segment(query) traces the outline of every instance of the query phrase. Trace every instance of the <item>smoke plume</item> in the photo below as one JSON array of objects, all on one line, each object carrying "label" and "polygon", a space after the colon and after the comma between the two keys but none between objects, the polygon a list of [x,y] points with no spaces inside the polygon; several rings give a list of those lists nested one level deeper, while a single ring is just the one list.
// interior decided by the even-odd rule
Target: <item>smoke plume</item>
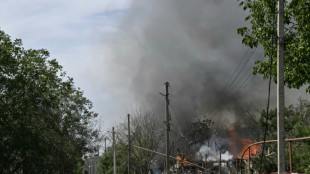
[{"label": "smoke plume", "polygon": [[[238,5],[238,1],[230,0],[151,0],[144,1],[134,0],[118,28],[113,38],[103,37],[103,44],[98,48],[100,55],[96,57],[96,63],[98,67],[93,69],[103,71],[102,86],[113,86],[112,90],[106,91],[116,96],[122,100],[134,101],[134,105],[144,110],[152,112],[162,119],[164,112],[164,97],[158,93],[164,93],[164,84],[167,80],[171,85],[170,91],[171,113],[176,124],[182,127],[193,120],[204,116],[214,121],[217,128],[227,129],[237,122],[241,125],[251,124],[252,121],[244,116],[245,111],[250,110],[254,106],[260,108],[266,101],[266,92],[267,86],[258,78],[252,78],[251,69],[255,60],[262,57],[261,51],[258,49],[251,54],[252,50],[247,50],[241,43],[241,37],[236,34],[236,29],[244,25],[243,20],[246,14]],[[231,76],[243,59],[250,57],[246,64],[239,66],[241,70],[239,76]],[[227,85],[230,80],[235,82],[231,85]]]}]

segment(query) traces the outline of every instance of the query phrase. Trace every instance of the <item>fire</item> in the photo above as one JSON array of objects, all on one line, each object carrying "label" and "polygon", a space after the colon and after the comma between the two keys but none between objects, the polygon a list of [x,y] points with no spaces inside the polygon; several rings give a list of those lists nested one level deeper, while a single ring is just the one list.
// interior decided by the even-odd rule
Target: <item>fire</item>
[{"label": "fire", "polygon": [[[243,145],[240,152],[237,157],[240,158],[241,158],[243,153],[247,147],[251,144],[255,143],[257,141],[254,141],[250,139],[246,139],[240,138],[240,140]],[[260,145],[255,145],[253,146],[249,149],[247,149],[243,156],[243,158],[248,158],[249,156],[249,151],[250,149],[250,154],[251,156],[249,157],[253,157],[259,152],[260,148]]]},{"label": "fire", "polygon": [[187,162],[187,158],[186,157],[182,155],[183,156],[177,155],[179,156],[176,156],[177,161],[177,165],[180,166],[181,166],[181,164],[184,166],[190,166],[189,162],[188,164]]},{"label": "fire", "polygon": [[[237,132],[236,134],[235,129],[236,128],[232,127],[229,129],[230,133],[230,138],[231,136],[230,145],[230,152],[233,156],[237,158],[241,158],[243,153],[247,147],[251,144],[255,143],[256,141],[250,139],[238,137]],[[260,149],[260,145],[255,145],[250,148],[250,157],[254,157],[259,151]],[[243,158],[248,158],[249,156],[249,149],[247,149],[243,156]]]}]

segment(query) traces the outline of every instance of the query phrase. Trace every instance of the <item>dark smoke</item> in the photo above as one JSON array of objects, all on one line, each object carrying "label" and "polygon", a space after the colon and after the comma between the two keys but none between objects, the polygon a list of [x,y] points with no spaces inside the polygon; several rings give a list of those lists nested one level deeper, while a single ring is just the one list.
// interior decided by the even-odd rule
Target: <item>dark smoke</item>
[{"label": "dark smoke", "polygon": [[[236,1],[232,0],[151,0],[145,1],[135,0],[132,4],[127,16],[120,25],[117,38],[111,42],[108,49],[111,55],[106,55],[109,68],[110,79],[120,91],[125,89],[134,95],[134,99],[143,110],[151,111],[158,115],[162,116],[164,112],[164,97],[160,96],[158,92],[164,92],[164,82],[169,81],[171,85],[171,107],[175,110],[171,112],[180,125],[184,126],[198,116],[210,114],[206,116],[227,128],[237,121],[248,120],[241,117],[240,106],[249,108],[249,103],[261,104],[262,95],[258,96],[262,89],[260,85],[244,88],[238,93],[233,96],[236,89],[241,86],[242,81],[236,82],[234,86],[227,90],[222,90],[246,51],[246,48],[242,46],[241,39],[236,33],[236,28],[243,26],[244,13]],[[253,54],[251,62],[258,57],[258,50]],[[225,100],[216,106],[220,99]],[[253,85],[255,80],[248,84]],[[248,70],[246,75],[251,74]],[[245,67],[250,68],[250,64]]]},{"label": "dark smoke", "polygon": [[[121,110],[126,105],[125,112],[131,112],[137,109],[155,113],[160,121],[164,121],[164,97],[158,93],[164,93],[164,84],[167,80],[171,84],[170,95],[172,122],[171,133],[172,141],[176,143],[174,151],[176,154],[178,147],[180,152],[195,155],[201,149],[210,149],[207,145],[207,139],[217,136],[208,142],[214,152],[216,142],[222,152],[229,151],[229,134],[228,129],[233,126],[239,129],[239,136],[255,139],[259,137],[254,130],[258,130],[257,126],[249,117],[249,113],[254,119],[259,117],[259,110],[266,107],[267,99],[267,80],[263,80],[259,75],[253,78],[251,69],[255,60],[262,58],[262,50],[258,48],[235,81],[234,85],[224,88],[228,81],[234,79],[232,75],[243,58],[247,58],[250,52],[241,43],[241,37],[236,34],[236,29],[245,25],[244,21],[245,13],[238,5],[237,0],[133,0],[130,8],[120,25],[115,37],[103,36],[104,44],[99,48],[101,55],[96,57],[94,70],[101,72],[106,76],[101,76],[96,79],[100,81],[105,93],[109,93],[113,98],[115,103],[120,103],[124,100],[123,106],[117,105],[116,110]],[[215,123],[206,129],[195,129],[194,122],[199,119],[210,119]],[[275,91],[273,86],[271,96],[273,107],[275,102]]]}]

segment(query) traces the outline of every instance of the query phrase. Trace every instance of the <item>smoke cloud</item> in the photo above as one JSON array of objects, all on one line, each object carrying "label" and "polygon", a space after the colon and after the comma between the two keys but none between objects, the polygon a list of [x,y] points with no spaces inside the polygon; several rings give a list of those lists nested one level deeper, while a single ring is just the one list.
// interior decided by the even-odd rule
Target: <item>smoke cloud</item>
[{"label": "smoke cloud", "polygon": [[[235,127],[240,137],[255,139],[259,137],[257,125],[251,119],[257,119],[261,109],[266,107],[267,98],[268,80],[262,80],[261,76],[252,76],[252,68],[255,61],[263,58],[263,52],[261,48],[250,50],[241,44],[241,36],[237,36],[236,29],[245,25],[244,20],[246,13],[238,5],[236,0],[134,0],[116,30],[109,35],[104,35],[101,44],[95,49],[94,64],[92,68],[93,74],[103,93],[110,95],[116,107],[111,109],[119,111],[114,114],[106,116],[106,123],[110,120],[116,121],[128,112],[135,112],[137,109],[154,113],[162,123],[164,119],[164,110],[165,98],[159,94],[165,92],[164,84],[167,80],[171,84],[170,93],[170,111],[172,116],[171,127],[171,142],[175,144],[175,148],[189,157],[196,154],[203,155],[208,152],[211,159],[217,159],[216,154],[212,148],[217,143],[223,153],[231,150],[229,128]],[[213,123],[206,128],[194,129],[196,120],[206,120],[210,119]],[[275,102],[275,89],[273,84],[271,96],[272,108]],[[216,142],[211,136],[220,138]],[[210,146],[205,145],[209,138]],[[240,149],[236,149],[235,153],[239,153]],[[227,159],[232,157],[227,153]],[[249,118],[250,113],[253,118]]]},{"label": "smoke cloud", "polygon": [[[241,37],[236,34],[236,29],[244,25],[244,18],[246,14],[238,5],[238,1],[232,0],[149,0],[144,1],[133,0],[129,9],[125,14],[116,31],[110,35],[102,36],[102,44],[95,49],[95,66],[91,68],[95,75],[95,79],[104,92],[112,96],[119,105],[113,110],[121,110],[123,115],[136,109],[152,112],[160,118],[164,118],[164,97],[158,93],[164,93],[164,84],[167,80],[171,85],[170,92],[172,120],[181,127],[198,118],[205,117],[214,121],[215,128],[222,128],[227,130],[236,123],[240,126],[253,126],[253,123],[244,112],[255,109],[259,110],[266,106],[267,96],[267,83],[258,76],[252,77],[252,67],[255,60],[261,59],[263,55],[261,49],[249,50],[241,44]],[[117,115],[106,116],[110,119],[122,116]],[[238,66],[243,61],[239,67],[240,75],[237,70],[234,77],[233,75]],[[233,81],[233,85],[227,85],[229,81]],[[250,60],[246,61],[249,56]]]}]

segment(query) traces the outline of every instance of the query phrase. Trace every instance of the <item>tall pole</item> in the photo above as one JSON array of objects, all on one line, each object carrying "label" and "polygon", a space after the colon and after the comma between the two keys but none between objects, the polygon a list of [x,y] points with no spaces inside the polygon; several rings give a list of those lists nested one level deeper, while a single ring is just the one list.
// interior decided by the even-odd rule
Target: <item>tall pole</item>
[{"label": "tall pole", "polygon": [[115,138],[115,134],[114,127],[112,127],[112,131],[113,143],[113,174],[116,174],[116,151]]},{"label": "tall pole", "polygon": [[126,115],[128,116],[128,174],[130,174],[131,165],[130,162],[130,152],[131,148],[130,137],[130,114]]},{"label": "tall pole", "polygon": [[[105,158],[107,154],[106,153],[106,142],[107,138],[105,136],[104,141],[104,146],[105,144],[104,152],[104,156]],[[104,174],[107,172],[105,171],[104,171]]]},{"label": "tall pole", "polygon": [[164,95],[166,100],[165,107],[165,115],[166,131],[166,174],[169,174],[170,172],[170,165],[169,158],[170,154],[169,151],[170,153],[169,146],[169,137],[170,125],[169,120],[170,122],[169,107],[169,86],[170,86],[169,82],[166,82],[165,84],[166,92],[165,90],[165,95]]},{"label": "tall pole", "polygon": [[216,141],[214,142],[216,149],[220,150],[219,151],[219,174],[221,174],[221,150],[217,144]]},{"label": "tall pole", "polygon": [[291,145],[291,141],[289,141],[289,155],[290,169],[290,173],[292,173],[292,152]]},{"label": "tall pole", "polygon": [[280,174],[284,174],[285,172],[285,140],[284,119],[284,0],[278,0],[278,8],[277,33],[278,37],[277,60],[277,138],[278,142],[277,146],[278,154],[278,173]]},{"label": "tall pole", "polygon": [[104,139],[105,147],[104,152],[106,156],[106,138],[107,140],[106,136]]},{"label": "tall pole", "polygon": [[250,167],[251,162],[250,164],[251,160],[250,162],[251,158],[251,153],[250,149],[252,148],[249,148],[248,151],[248,156],[249,154],[248,159],[248,174],[252,173],[251,172]]},{"label": "tall pole", "polygon": [[221,174],[221,151],[219,149],[219,174]]}]

